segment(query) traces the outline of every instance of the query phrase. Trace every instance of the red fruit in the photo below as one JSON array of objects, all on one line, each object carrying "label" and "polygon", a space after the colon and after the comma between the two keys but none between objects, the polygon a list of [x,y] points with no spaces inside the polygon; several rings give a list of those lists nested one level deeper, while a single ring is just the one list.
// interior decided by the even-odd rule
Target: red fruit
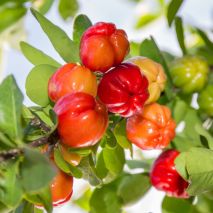
[{"label": "red fruit", "polygon": [[50,190],[51,189],[52,200],[53,206],[57,206],[62,204],[70,200],[71,197],[73,192],[73,177],[66,174],[60,170],[58,168],[58,173],[54,178],[51,184]]},{"label": "red fruit", "polygon": [[55,105],[54,110],[58,117],[58,132],[60,136],[61,142],[66,145],[72,147],[85,147],[95,145],[101,138],[105,132],[108,124],[108,114],[105,106],[100,102],[95,100],[94,97],[88,94],[80,92],[72,93],[65,96],[60,99]]},{"label": "red fruit", "polygon": [[148,81],[146,77],[141,73],[139,68],[135,65],[127,63],[123,63],[114,68],[105,74],[101,80],[98,89],[98,95],[100,99],[107,107],[110,112],[117,113],[124,117],[128,117],[131,116],[141,109],[149,96],[148,91]]},{"label": "red fruit", "polygon": [[186,191],[186,189],[188,186],[188,182],[187,182],[180,176],[176,170],[174,162],[179,153],[177,150],[168,150],[164,152],[163,152],[155,161],[150,174],[151,184],[157,189],[166,192],[167,195],[172,197],[183,198],[188,198],[189,196]]},{"label": "red fruit", "polygon": [[96,77],[88,68],[72,63],[68,63],[70,64],[66,64],[57,70],[51,77],[48,84],[48,94],[50,99],[55,102],[60,98],[69,93],[74,92],[84,92],[94,96],[95,97],[97,93],[97,86]]},{"label": "red fruit", "polygon": [[120,29],[116,29],[116,26],[111,23],[99,22],[94,25],[88,28],[84,33],[81,40],[80,47],[80,56],[83,64],[90,69],[94,71],[99,71],[104,72],[108,70],[108,69],[121,63],[129,51],[129,42],[126,35],[125,31]]}]

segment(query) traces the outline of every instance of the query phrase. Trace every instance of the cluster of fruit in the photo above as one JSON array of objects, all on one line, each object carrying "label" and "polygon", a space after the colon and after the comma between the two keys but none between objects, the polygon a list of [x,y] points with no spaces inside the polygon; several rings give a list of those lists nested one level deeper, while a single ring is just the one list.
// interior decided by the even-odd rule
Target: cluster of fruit
[{"label": "cluster of fruit", "polygon": [[[116,28],[115,24],[100,22],[86,29],[81,39],[80,46],[80,57],[83,65],[72,63],[66,64],[60,68],[51,76],[48,86],[48,92],[50,100],[55,103],[54,110],[58,118],[58,125],[57,129],[60,137],[60,145],[64,159],[73,165],[77,165],[81,160],[79,156],[75,156],[68,151],[69,147],[78,148],[92,146],[98,143],[103,136],[108,126],[108,114],[114,113],[118,115],[122,118],[126,119],[126,135],[128,140],[143,150],[152,149],[162,149],[166,147],[175,136],[175,130],[176,124],[172,118],[170,109],[166,106],[156,103],[165,87],[166,81],[166,76],[162,66],[158,63],[150,59],[141,56],[130,58],[123,62],[129,51],[129,43],[125,31]],[[175,168],[174,161],[179,153],[177,150],[167,150],[160,155],[155,161],[150,174],[150,179],[153,186],[160,190],[165,191],[169,196],[187,198],[188,196],[185,190],[189,184],[177,172]],[[57,205],[66,201],[71,197],[73,180],[70,176],[60,171],[57,177],[53,180],[52,187],[53,204]],[[182,82],[177,75],[174,79],[175,85],[180,86],[186,85],[183,89],[187,91],[193,89],[186,82]],[[172,73],[180,76],[179,67],[173,66]],[[205,78],[200,84],[205,84]],[[200,79],[198,75],[195,80]]]}]

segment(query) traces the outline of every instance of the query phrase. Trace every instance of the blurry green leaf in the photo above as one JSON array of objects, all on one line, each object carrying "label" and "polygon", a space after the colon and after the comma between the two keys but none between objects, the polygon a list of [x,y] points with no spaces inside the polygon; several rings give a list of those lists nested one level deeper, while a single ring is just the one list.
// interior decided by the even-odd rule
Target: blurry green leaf
[{"label": "blurry green leaf", "polygon": [[173,108],[173,117],[175,120],[177,124],[184,120],[186,114],[188,109],[189,109],[189,107],[184,101],[180,99],[176,99],[175,104]]},{"label": "blurry green leaf", "polygon": [[213,151],[205,148],[193,148],[188,152],[186,154],[186,168],[189,175],[190,184],[187,190],[190,195],[196,195],[200,194],[204,192],[213,190]]},{"label": "blurry green leaf", "polygon": [[90,189],[87,190],[77,199],[73,201],[73,203],[80,207],[82,209],[86,211],[87,212],[89,212],[90,208],[89,201],[91,197],[92,193]]},{"label": "blurry green leaf", "polygon": [[175,167],[179,174],[186,180],[188,180],[188,174],[186,168],[186,158],[187,152],[181,152],[175,160]]},{"label": "blurry green leaf", "polygon": [[20,90],[17,85],[16,81],[12,75],[10,75],[1,83],[0,88],[0,113],[1,111],[0,120],[0,131],[4,132],[6,134],[12,139],[20,141],[22,137],[21,120],[21,116],[22,106],[23,96]]},{"label": "blurry green leaf", "polygon": [[199,213],[208,213],[213,212],[213,203],[211,198],[210,200],[207,194],[209,193],[206,193],[202,194],[203,195],[196,197],[198,198],[196,204],[196,206],[195,207],[198,212]]},{"label": "blurry green leaf", "polygon": [[205,43],[207,47],[211,48],[212,51],[213,49],[213,43],[208,37],[205,32],[198,28],[196,28],[197,32]]},{"label": "blurry green leaf", "polygon": [[179,44],[180,47],[182,51],[183,55],[185,55],[187,53],[184,40],[184,31],[183,27],[182,20],[180,17],[176,17],[175,20],[175,24],[176,34]]},{"label": "blurry green leaf", "polygon": [[117,195],[122,199],[122,203],[125,205],[134,203],[141,199],[150,188],[151,186],[149,175],[141,173],[142,174],[130,174],[125,176],[120,180],[117,191]]},{"label": "blurry green leaf", "polygon": [[61,65],[56,61],[52,58],[44,53],[40,50],[36,48],[25,42],[21,42],[20,45],[22,52],[27,59],[33,64],[36,65],[44,64],[51,65],[55,67],[60,67]]},{"label": "blurry green leaf", "polygon": [[104,186],[101,188],[96,188],[93,193],[90,200],[90,213],[121,213],[121,204],[119,199],[116,194],[115,189],[110,187],[111,186]]},{"label": "blurry green leaf", "polygon": [[41,106],[46,106],[49,104],[48,89],[48,83],[49,79],[52,75],[57,69],[56,67],[50,65],[42,64],[43,65],[38,65],[33,68],[28,75],[25,84],[26,92],[29,98],[35,103]]},{"label": "blurry green leaf", "polygon": [[183,0],[171,0],[168,6],[167,17],[168,23],[170,27],[175,17],[183,2]]},{"label": "blurry green leaf", "polygon": [[151,167],[152,163],[153,160],[143,159],[145,160],[127,160],[126,162],[127,166],[131,169],[136,169],[141,168],[145,170],[145,171],[149,171]]},{"label": "blurry green leaf", "polygon": [[103,156],[103,150],[98,156],[96,165],[97,175],[102,179],[106,177],[108,173],[108,169],[106,167]]},{"label": "blurry green leaf", "polygon": [[126,121],[125,119],[123,120],[119,123],[118,123],[114,129],[114,135],[118,143],[122,148],[132,150],[132,143],[127,139],[126,130]]},{"label": "blurry green leaf", "polygon": [[117,174],[119,174],[123,169],[125,161],[125,156],[123,148],[122,149],[118,143],[115,147],[111,147],[107,145],[104,147],[103,152],[103,156],[106,167],[109,171],[116,175]]},{"label": "blurry green leaf", "polygon": [[112,148],[116,146],[117,145],[117,141],[115,136],[113,132],[110,128],[108,128],[105,133],[101,140],[101,143],[100,143],[102,147],[105,147],[107,144],[109,147],[113,147]]},{"label": "blurry green leaf", "polygon": [[83,172],[83,177],[84,179],[89,181],[90,185],[95,186],[97,186],[101,184],[102,182],[100,178],[98,177],[93,160],[91,156],[92,155],[85,157],[81,160],[81,161],[78,167],[80,170],[81,168],[82,174]]},{"label": "blurry green leaf", "polygon": [[17,7],[0,8],[0,32],[1,32],[16,22],[22,17],[26,14],[27,10],[25,7],[21,6],[17,6]]},{"label": "blurry green leaf", "polygon": [[63,158],[62,154],[58,148],[55,148],[54,151],[54,160],[56,164],[61,170],[70,175],[71,175],[76,178],[81,178],[82,176],[82,172],[76,167],[66,162]]},{"label": "blurry green leaf", "polygon": [[169,197],[165,196],[162,205],[162,213],[193,213],[197,213],[194,210],[194,208],[190,202],[190,201],[184,199],[176,198]]},{"label": "blurry green leaf", "polygon": [[[43,206],[44,206],[45,210],[49,213],[52,213],[53,208],[52,203],[52,199],[50,187],[46,187],[44,188],[38,192],[30,194],[28,192],[25,196],[26,200],[28,200],[30,202],[38,205],[39,204]],[[28,213],[27,211],[26,213]]]},{"label": "blurry green leaf", "polygon": [[66,19],[74,16],[77,12],[79,8],[79,5],[77,0],[60,0],[59,3],[59,10],[60,14],[65,21]]},{"label": "blurry green leaf", "polygon": [[140,47],[140,43],[136,42],[132,42],[134,41],[130,42],[130,50],[129,55],[130,53],[130,57],[138,56],[139,54]]},{"label": "blurry green leaf", "polygon": [[79,44],[82,36],[85,30],[89,28],[92,24],[92,23],[88,17],[85,15],[81,14],[77,16],[74,21],[73,30],[73,40],[78,44]]},{"label": "blurry green leaf", "polygon": [[40,0],[38,1],[33,1],[33,7],[37,10],[42,14],[46,14],[49,10],[54,2],[54,0]]},{"label": "blurry green leaf", "polygon": [[173,95],[174,95],[172,91],[173,85],[171,75],[167,64],[161,52],[153,38],[151,36],[151,39],[146,39],[141,43],[140,48],[140,55],[146,57],[147,57],[161,64],[163,64],[162,65],[167,76],[167,82],[165,90],[166,94],[169,100]]},{"label": "blurry green leaf", "polygon": [[56,174],[53,168],[47,158],[42,154],[35,150],[29,149],[25,149],[24,152],[24,159],[21,165],[20,172],[21,170],[21,179],[22,185],[26,192],[31,193],[40,191],[43,188],[48,186]]},{"label": "blurry green leaf", "polygon": [[69,147],[68,149],[70,153],[71,152],[77,154],[83,157],[85,157],[91,154],[92,150],[91,147],[79,148],[73,148]]},{"label": "blurry green leaf", "polygon": [[0,187],[3,189],[4,193],[0,193],[0,198],[1,202],[5,204],[7,207],[12,208],[16,207],[18,205],[22,198],[22,187],[20,181],[20,180],[18,177],[19,163],[18,161],[14,162],[10,161],[12,162],[9,162],[4,172],[1,171],[1,175],[3,175],[3,177],[0,177],[1,179],[0,183]]},{"label": "blurry green leaf", "polygon": [[150,14],[145,14],[140,17],[137,21],[135,28],[138,29],[146,26],[151,23],[157,19],[161,16],[161,13],[152,13],[154,14],[148,13]]},{"label": "blurry green leaf", "polygon": [[15,146],[15,143],[14,145],[13,141],[10,140],[4,133],[0,132],[0,150],[3,150],[10,149],[10,148]]},{"label": "blurry green leaf", "polygon": [[31,11],[34,16],[37,20],[48,37],[53,45],[55,49],[66,62],[78,62],[80,61],[79,56],[79,50],[78,45],[75,44],[62,29],[55,25],[46,18],[41,14],[35,10],[33,9],[31,9]]}]

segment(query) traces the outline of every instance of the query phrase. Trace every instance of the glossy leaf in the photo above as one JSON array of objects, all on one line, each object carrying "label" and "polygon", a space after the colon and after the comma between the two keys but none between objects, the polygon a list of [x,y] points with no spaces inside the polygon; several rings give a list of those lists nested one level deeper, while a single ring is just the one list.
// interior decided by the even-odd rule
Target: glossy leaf
[{"label": "glossy leaf", "polygon": [[187,53],[184,40],[184,31],[183,27],[182,20],[180,17],[176,17],[175,20],[175,24],[176,34],[179,44],[180,47],[182,51],[183,55],[185,55]]},{"label": "glossy leaf", "polygon": [[37,20],[53,45],[55,49],[63,59],[67,62],[79,62],[79,52],[78,45],[75,44],[62,29],[55,25],[46,18],[41,14],[35,10],[33,9],[31,9],[31,11],[34,16]]},{"label": "glossy leaf", "polygon": [[73,30],[73,39],[75,42],[79,44],[82,36],[85,30],[91,26],[92,24],[92,23],[88,17],[85,15],[81,14],[77,16],[74,21]]},{"label": "glossy leaf", "polygon": [[20,168],[21,174],[21,179],[22,185],[25,191],[29,193],[32,192],[37,192],[46,187],[49,185],[56,173],[53,168],[53,167],[45,156],[38,152],[38,151],[30,149],[25,149],[24,152],[24,158]]},{"label": "glossy leaf", "polygon": [[44,64],[51,65],[55,67],[60,67],[61,65],[59,63],[49,56],[45,54],[45,53],[38,49],[25,42],[21,42],[20,45],[22,52],[24,55],[32,64],[37,65]]},{"label": "glossy leaf", "polygon": [[56,67],[50,65],[42,64],[43,65],[38,65],[33,68],[28,75],[25,84],[26,92],[29,98],[35,103],[41,106],[46,106],[49,104],[48,89],[48,83],[49,79],[52,75],[57,69]]},{"label": "glossy leaf", "polygon": [[118,186],[117,193],[118,196],[122,199],[122,203],[125,205],[134,203],[141,199],[150,188],[151,186],[149,175],[141,173],[137,174],[130,174],[123,177],[120,182]]},{"label": "glossy leaf", "polygon": [[60,15],[61,15],[64,20],[68,19],[69,18],[74,16],[77,12],[79,8],[79,5],[77,0],[60,0],[59,3],[59,7],[58,7]]},{"label": "glossy leaf", "polygon": [[168,6],[167,17],[168,23],[170,27],[175,17],[183,2],[183,0],[171,0]]},{"label": "glossy leaf", "polygon": [[0,131],[1,131],[8,135],[10,139],[13,139],[17,141],[17,143],[20,143],[20,139],[22,138],[21,119],[21,114],[22,106],[23,96],[20,90],[17,85],[16,81],[12,75],[10,75],[4,80],[0,86],[0,110],[1,114],[0,119]]}]

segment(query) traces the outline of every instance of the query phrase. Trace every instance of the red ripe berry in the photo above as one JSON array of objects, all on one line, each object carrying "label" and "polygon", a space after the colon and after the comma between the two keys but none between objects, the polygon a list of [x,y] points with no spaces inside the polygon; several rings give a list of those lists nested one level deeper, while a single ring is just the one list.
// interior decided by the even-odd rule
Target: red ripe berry
[{"label": "red ripe berry", "polygon": [[188,186],[188,182],[187,182],[180,176],[176,170],[174,162],[179,153],[177,150],[168,150],[164,152],[163,152],[155,161],[150,174],[151,184],[157,189],[166,192],[167,195],[172,197],[181,198],[188,198],[189,196],[186,191],[186,189]]},{"label": "red ripe berry", "polygon": [[119,113],[122,117],[127,117],[131,116],[141,109],[149,96],[148,91],[148,81],[146,77],[142,75],[139,68],[135,65],[127,63],[123,63],[114,68],[105,74],[101,80],[98,87],[98,95],[100,99],[107,107],[110,112],[115,113]]},{"label": "red ripe berry", "polygon": [[120,29],[116,29],[116,26],[111,23],[99,22],[94,25],[88,28],[84,33],[81,40],[80,47],[80,56],[83,64],[87,67],[93,71],[99,71],[104,72],[108,70],[108,69],[121,63],[129,51],[129,42],[126,35],[125,31]]}]

